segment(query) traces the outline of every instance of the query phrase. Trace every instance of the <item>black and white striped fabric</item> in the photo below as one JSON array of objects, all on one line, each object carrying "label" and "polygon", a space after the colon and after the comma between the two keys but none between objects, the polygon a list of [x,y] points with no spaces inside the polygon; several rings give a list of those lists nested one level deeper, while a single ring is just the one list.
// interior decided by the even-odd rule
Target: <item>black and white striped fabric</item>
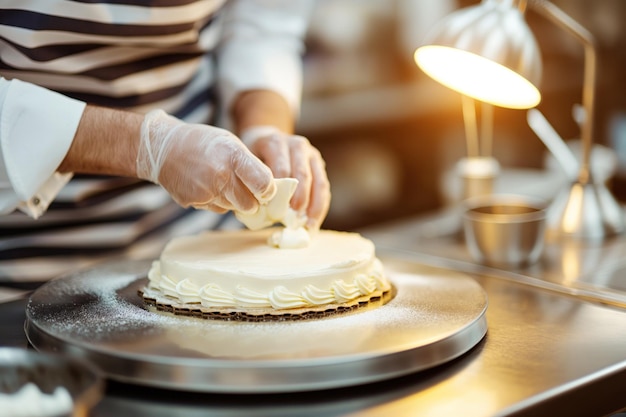
[{"label": "black and white striped fabric", "polygon": [[16,78],[42,86],[89,103],[144,112],[152,108],[160,108],[183,119],[194,122],[210,122],[213,113],[214,93],[211,88],[214,71],[211,55],[219,40],[220,22],[225,0],[2,0],[0,7],[0,73],[7,79]]},{"label": "black and white striped fabric", "polygon": [[[182,119],[196,123],[211,123],[216,100],[212,87],[214,82],[213,51],[217,44],[225,0],[1,0],[0,5],[0,75],[33,83],[92,104],[144,112],[158,107]],[[156,257],[167,240],[176,235],[194,233],[200,230],[237,226],[216,213],[185,210],[177,206],[160,187],[145,183],[120,179],[77,176],[57,198],[43,218],[34,221],[18,211],[0,219],[0,282],[31,286],[70,271],[120,257]]]}]

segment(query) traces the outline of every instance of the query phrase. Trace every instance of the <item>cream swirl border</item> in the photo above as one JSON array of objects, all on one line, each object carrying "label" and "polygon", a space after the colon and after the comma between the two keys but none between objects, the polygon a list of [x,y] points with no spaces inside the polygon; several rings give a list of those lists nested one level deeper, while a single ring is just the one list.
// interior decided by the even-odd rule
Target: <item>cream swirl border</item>
[{"label": "cream swirl border", "polygon": [[161,274],[159,261],[154,261],[148,275],[150,288],[159,290],[165,295],[187,304],[200,304],[205,307],[243,307],[287,309],[338,303],[339,304],[379,291],[386,292],[392,287],[383,273],[383,266],[379,259],[375,259],[368,274],[358,272],[351,283],[341,280],[335,280],[329,289],[321,289],[311,284],[307,285],[299,294],[289,290],[283,286],[277,286],[268,293],[261,293],[242,286],[237,286],[234,293],[222,289],[216,284],[212,283],[199,287],[187,278],[176,282],[170,278]]}]

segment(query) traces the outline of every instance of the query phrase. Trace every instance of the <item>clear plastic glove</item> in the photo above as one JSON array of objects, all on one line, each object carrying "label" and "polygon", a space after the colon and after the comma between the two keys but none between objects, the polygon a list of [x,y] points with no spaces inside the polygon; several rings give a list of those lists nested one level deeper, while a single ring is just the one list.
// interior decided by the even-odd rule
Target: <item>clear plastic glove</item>
[{"label": "clear plastic glove", "polygon": [[271,168],[275,178],[285,178],[290,177],[298,179],[298,185],[290,203],[292,208],[301,216],[308,217],[306,227],[310,230],[318,230],[328,213],[331,198],[330,185],[326,171],[326,165],[318,149],[311,145],[308,139],[302,136],[287,134],[271,126],[257,126],[246,129],[241,136],[242,140],[250,150]]},{"label": "clear plastic glove", "polygon": [[184,207],[192,207],[206,209],[221,213],[231,210],[247,213],[257,211],[260,202],[265,202],[272,198],[276,191],[271,170],[245,147],[237,137],[226,130],[206,125],[185,123],[161,110],[153,110],[146,115],[142,124],[136,167],[138,177],[159,184],[169,192],[177,203]]}]

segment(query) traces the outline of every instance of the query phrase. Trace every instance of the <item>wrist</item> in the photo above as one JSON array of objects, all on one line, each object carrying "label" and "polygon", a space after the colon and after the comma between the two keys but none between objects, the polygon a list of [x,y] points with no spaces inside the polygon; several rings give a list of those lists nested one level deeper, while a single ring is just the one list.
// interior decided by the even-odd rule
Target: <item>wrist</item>
[{"label": "wrist", "polygon": [[159,177],[164,153],[167,148],[167,142],[173,137],[168,133],[172,132],[175,126],[181,123],[179,120],[169,115],[164,111],[160,109],[156,109],[147,113],[143,118],[140,128],[140,134],[138,147],[136,152],[135,165],[135,170],[137,177],[154,183],[159,185]]},{"label": "wrist", "polygon": [[256,126],[252,126],[245,129],[241,132],[239,137],[244,144],[249,148],[259,139],[265,137],[276,134],[284,133],[280,129],[275,126],[271,125],[258,125]]},{"label": "wrist", "polygon": [[281,131],[290,134],[294,132],[294,121],[293,112],[284,98],[273,91],[263,90],[254,90],[241,93],[235,101],[232,110],[232,114],[236,130],[240,134],[250,128],[257,126],[272,126]]},{"label": "wrist", "polygon": [[59,168],[59,172],[67,172],[132,177],[136,176],[135,161],[143,116],[136,113],[88,105],[84,111],[70,149]]}]

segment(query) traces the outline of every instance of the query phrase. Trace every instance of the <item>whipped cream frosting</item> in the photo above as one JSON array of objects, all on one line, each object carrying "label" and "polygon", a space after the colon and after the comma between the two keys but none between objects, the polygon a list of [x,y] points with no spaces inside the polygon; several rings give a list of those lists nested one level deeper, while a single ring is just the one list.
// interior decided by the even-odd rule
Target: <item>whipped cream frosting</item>
[{"label": "whipped cream frosting", "polygon": [[49,394],[42,392],[37,385],[30,381],[13,394],[0,393],[0,414],[15,417],[49,417],[66,415],[70,415],[73,409],[73,401],[71,396],[65,387],[60,386],[55,388],[53,392]]},{"label": "whipped cream frosting", "polygon": [[276,232],[276,227],[256,231],[248,230],[215,231],[173,239],[165,248],[159,260],[153,262],[149,275],[150,287],[184,303],[198,303],[205,307],[269,308],[286,309],[346,302],[361,296],[388,290],[391,286],[385,277],[382,264],[376,257],[374,243],[356,233],[321,230],[316,233],[307,246],[289,249],[280,249],[267,244]]}]

